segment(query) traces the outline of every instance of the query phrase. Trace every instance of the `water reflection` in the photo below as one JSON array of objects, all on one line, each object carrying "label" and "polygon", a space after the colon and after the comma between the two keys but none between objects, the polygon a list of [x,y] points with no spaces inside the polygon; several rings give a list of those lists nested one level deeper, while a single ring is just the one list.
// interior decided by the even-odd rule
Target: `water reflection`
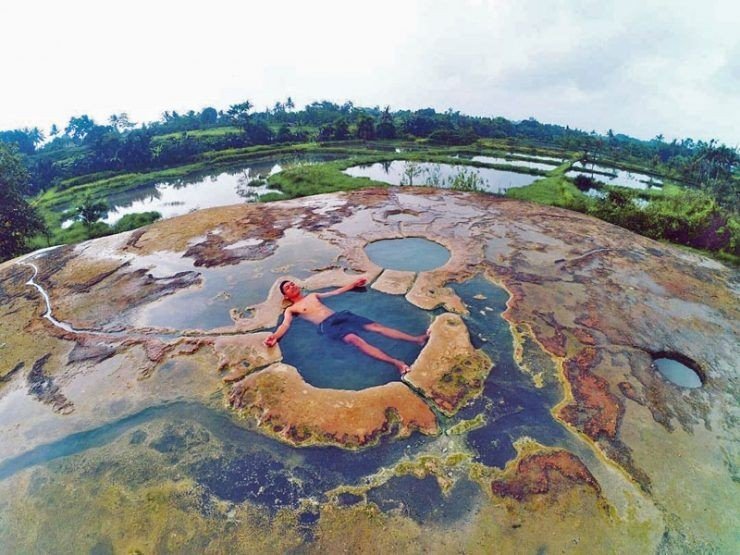
[{"label": "water reflection", "polygon": [[371,261],[380,266],[387,269],[418,272],[431,270],[442,266],[450,259],[450,253],[446,248],[432,241],[416,237],[382,240],[370,243],[365,246],[365,250]]},{"label": "water reflection", "polygon": [[575,162],[568,174],[573,177],[580,175],[591,178],[609,185],[637,189],[659,188],[663,185],[662,181],[649,175],[593,164],[583,164],[580,162]]},{"label": "water reflection", "polygon": [[353,177],[365,177],[394,185],[424,185],[438,187],[449,188],[454,180],[463,174],[468,178],[472,175],[479,189],[486,192],[497,193],[503,193],[509,188],[526,186],[541,178],[538,176],[489,168],[479,168],[470,166],[394,160],[390,162],[381,162],[368,165],[353,166],[343,172]]},{"label": "water reflection", "polygon": [[[256,201],[260,195],[270,192],[264,183],[267,177],[294,165],[316,163],[336,159],[338,155],[326,154],[310,154],[308,155],[275,157],[252,163],[248,166],[228,170],[197,172],[184,177],[152,183],[145,183],[129,189],[113,191],[105,198],[110,209],[104,222],[113,226],[123,215],[152,211],[160,212],[164,219],[188,213],[200,209]],[[68,227],[73,221],[67,220],[61,227]]]},{"label": "water reflection", "polygon": [[546,162],[534,162],[527,160],[514,159],[486,156],[474,156],[470,159],[473,161],[494,164],[502,164],[540,170],[549,171],[553,170],[557,166],[557,162],[552,163]]}]

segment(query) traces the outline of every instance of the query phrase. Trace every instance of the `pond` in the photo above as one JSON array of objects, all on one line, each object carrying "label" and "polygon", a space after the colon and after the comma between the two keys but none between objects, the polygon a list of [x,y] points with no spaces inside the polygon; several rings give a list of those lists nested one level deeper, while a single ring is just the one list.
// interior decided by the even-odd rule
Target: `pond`
[{"label": "pond", "polygon": [[486,156],[474,156],[470,159],[473,161],[492,164],[503,164],[533,169],[537,169],[546,171],[550,171],[556,168],[558,163],[534,162],[527,160]]},{"label": "pond", "polygon": [[421,238],[403,238],[377,241],[367,244],[365,250],[371,261],[384,268],[394,270],[419,272],[441,267],[449,260],[450,254],[446,248],[434,242]]},{"label": "pond", "polygon": [[367,177],[374,180],[388,183],[392,185],[422,185],[446,188],[453,188],[453,181],[462,179],[474,182],[479,190],[492,193],[503,193],[509,188],[526,186],[541,178],[540,176],[488,168],[478,168],[469,166],[423,162],[412,162],[400,160],[355,166],[345,169],[345,174],[355,177]]},{"label": "pond", "polygon": [[[200,209],[255,201],[269,190],[264,183],[265,178],[291,166],[314,163],[336,159],[338,155],[324,154],[312,154],[308,155],[275,157],[255,162],[245,167],[216,172],[201,172],[179,179],[145,184],[128,189],[113,192],[105,199],[110,209],[103,221],[112,226],[125,215],[150,211],[156,211],[162,214],[162,218],[168,218],[188,213]],[[67,220],[61,226],[65,228],[72,224],[72,220]]]},{"label": "pond", "polygon": [[582,175],[612,186],[618,186],[635,189],[639,189],[658,188],[662,187],[662,181],[656,178],[646,174],[637,173],[610,167],[591,164],[584,165],[580,162],[575,162],[567,174],[572,177]]}]

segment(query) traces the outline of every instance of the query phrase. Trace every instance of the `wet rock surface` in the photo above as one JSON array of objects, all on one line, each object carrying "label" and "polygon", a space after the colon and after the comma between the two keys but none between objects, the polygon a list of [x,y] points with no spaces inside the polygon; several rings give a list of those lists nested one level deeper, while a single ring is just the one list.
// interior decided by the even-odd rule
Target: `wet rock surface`
[{"label": "wet rock surface", "polygon": [[471,398],[480,395],[484,381],[491,369],[492,363],[486,354],[473,348],[469,338],[468,330],[460,316],[452,314],[445,314],[437,317],[430,328],[430,339],[404,379],[429,399],[447,416],[452,416]]},{"label": "wet rock surface", "polygon": [[[201,211],[133,231],[0,264],[0,544],[18,552],[45,551],[63,543],[78,551],[217,551],[240,541],[254,549],[359,549],[370,544],[381,550],[486,552],[493,544],[503,549],[733,552],[736,542],[738,477],[737,370],[740,312],[738,272],[712,260],[655,242],[583,215],[489,196],[416,188],[390,188]],[[276,283],[289,277],[310,290],[343,285],[364,275],[373,287],[429,312],[433,335],[406,380],[354,392],[310,387],[296,369],[283,364],[281,351],[261,344],[284,310]],[[423,236],[448,248],[451,257],[443,267],[419,273],[393,273],[370,262],[363,248],[369,241]],[[141,315],[150,308],[173,303],[184,316],[199,303],[225,307],[223,320],[169,325],[149,325]],[[657,352],[692,360],[703,386],[688,391],[664,380],[651,365]],[[506,290],[503,331],[491,331],[501,318],[480,291],[461,292],[474,279]],[[187,401],[221,416],[206,431],[199,426],[203,415],[182,415],[171,404]],[[302,243],[327,247],[320,256],[299,258]],[[510,343],[514,370],[502,363],[501,341]],[[76,504],[67,501],[69,487],[78,491]],[[59,513],[76,526],[57,524]]]},{"label": "wet rock surface", "polygon": [[232,403],[239,409],[256,418],[259,426],[267,433],[284,439],[295,445],[340,445],[351,448],[364,447],[377,443],[383,435],[389,435],[399,438],[407,437],[415,430],[429,435],[437,433],[437,423],[434,415],[427,405],[402,384],[392,383],[359,391],[345,391],[315,388],[305,382],[295,368],[284,364],[277,364],[241,380],[232,391]]}]

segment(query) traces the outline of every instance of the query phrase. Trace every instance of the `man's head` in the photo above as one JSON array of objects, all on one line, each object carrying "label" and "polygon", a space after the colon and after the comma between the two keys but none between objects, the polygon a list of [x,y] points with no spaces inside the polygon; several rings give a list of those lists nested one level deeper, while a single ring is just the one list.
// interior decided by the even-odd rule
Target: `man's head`
[{"label": "man's head", "polygon": [[300,288],[293,281],[285,280],[280,283],[279,288],[282,295],[287,299],[292,299],[299,295],[300,295]]}]

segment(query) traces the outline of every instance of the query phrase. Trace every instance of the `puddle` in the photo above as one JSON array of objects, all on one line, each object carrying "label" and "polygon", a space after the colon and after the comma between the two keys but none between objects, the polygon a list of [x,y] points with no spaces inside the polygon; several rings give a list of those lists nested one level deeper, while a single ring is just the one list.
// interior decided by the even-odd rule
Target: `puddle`
[{"label": "puddle", "polygon": [[434,269],[442,266],[450,259],[450,252],[440,244],[423,238],[405,238],[375,241],[365,246],[365,251],[372,262],[386,269],[420,272]]},{"label": "puddle", "polygon": [[278,247],[274,254],[263,260],[246,261],[239,264],[217,268],[195,268],[190,261],[188,269],[201,273],[203,281],[200,288],[180,291],[157,301],[143,308],[137,320],[137,325],[181,329],[210,329],[233,324],[228,311],[234,307],[242,308],[260,303],[266,298],[270,288],[279,276],[289,274],[299,279],[307,278],[316,270],[330,265],[339,255],[339,249],[313,236],[297,230],[289,229],[278,243]]},{"label": "puddle", "polygon": [[[286,336],[281,339],[280,346],[284,362],[296,367],[307,382],[315,387],[350,390],[358,390],[400,380],[399,374],[395,367],[363,354],[354,347],[318,334],[316,325],[300,318],[295,318]],[[433,314],[414,306],[401,296],[390,295],[370,289],[353,291],[337,296],[324,299],[325,304],[335,311],[348,310],[387,326],[415,335],[420,335],[430,326]],[[360,336],[368,342],[394,357],[411,364],[421,351],[421,346],[404,341],[390,339],[373,332],[360,332]]]},{"label": "puddle", "polygon": [[697,372],[688,366],[677,360],[663,357],[654,359],[653,364],[657,370],[665,379],[678,386],[688,388],[700,388],[703,384],[701,377]]}]

